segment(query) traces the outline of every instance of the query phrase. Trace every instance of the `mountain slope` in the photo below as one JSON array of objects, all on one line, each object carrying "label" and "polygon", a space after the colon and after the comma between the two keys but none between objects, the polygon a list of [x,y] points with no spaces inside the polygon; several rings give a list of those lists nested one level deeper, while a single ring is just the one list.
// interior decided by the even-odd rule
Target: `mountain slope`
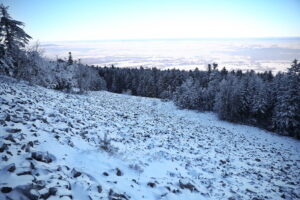
[{"label": "mountain slope", "polygon": [[85,95],[66,94],[21,82],[2,76],[0,80],[0,99],[1,103],[0,128],[0,154],[1,158],[0,167],[0,199],[39,199],[205,199],[300,199],[300,142],[291,138],[282,137],[253,127],[232,124],[218,120],[213,113],[199,113],[178,109],[171,103],[149,98],[136,97],[105,92],[91,92]]}]

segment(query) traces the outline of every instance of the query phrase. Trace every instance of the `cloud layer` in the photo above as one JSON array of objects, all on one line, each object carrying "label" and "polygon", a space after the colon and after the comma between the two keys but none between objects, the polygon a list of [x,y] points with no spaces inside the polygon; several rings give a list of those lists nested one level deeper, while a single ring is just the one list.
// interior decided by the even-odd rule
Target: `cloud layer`
[{"label": "cloud layer", "polygon": [[222,69],[225,65],[227,69],[237,69],[248,70],[252,69],[258,71],[271,70],[275,72],[286,70],[290,65],[293,59],[300,59],[300,38],[286,39],[222,39],[168,40],[141,40],[107,41],[60,42],[50,43],[42,43],[41,47],[45,50],[46,57],[54,58],[58,57],[62,58],[67,57],[69,51],[71,51],[74,59],[81,59],[82,63],[104,66],[108,66],[113,64],[120,67],[137,67],[141,66],[148,67],[156,67],[162,69],[174,68],[183,69],[193,69],[197,67],[200,69],[205,69],[208,63],[217,62]]}]

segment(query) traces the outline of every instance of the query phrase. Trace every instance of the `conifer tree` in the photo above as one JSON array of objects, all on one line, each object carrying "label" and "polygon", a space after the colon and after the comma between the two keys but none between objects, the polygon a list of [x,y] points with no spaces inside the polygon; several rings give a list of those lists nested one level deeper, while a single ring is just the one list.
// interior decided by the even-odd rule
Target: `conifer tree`
[{"label": "conifer tree", "polygon": [[8,7],[7,7],[2,4],[0,6],[0,17],[1,15],[0,22],[0,34],[1,40],[0,42],[2,46],[1,48],[4,48],[5,52],[11,54],[11,56],[15,56],[15,54],[19,52],[21,48],[24,48],[31,38],[21,27],[24,26],[24,23],[16,20],[12,19],[8,12]]},{"label": "conifer tree", "polygon": [[68,63],[68,65],[72,65],[73,64],[73,60],[71,52],[69,52]]},{"label": "conifer tree", "polygon": [[300,125],[300,95],[299,76],[292,73],[288,73],[281,76],[279,80],[280,84],[278,89],[277,96],[276,104],[274,109],[274,113],[272,121],[274,129],[279,133],[283,135],[295,136],[299,137]]}]

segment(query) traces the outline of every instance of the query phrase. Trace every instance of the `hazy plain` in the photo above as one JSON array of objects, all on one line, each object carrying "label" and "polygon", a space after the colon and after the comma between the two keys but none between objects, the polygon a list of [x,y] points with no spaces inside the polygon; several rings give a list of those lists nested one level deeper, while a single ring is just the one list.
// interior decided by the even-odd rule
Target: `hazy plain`
[{"label": "hazy plain", "polygon": [[71,51],[74,59],[81,59],[81,63],[103,66],[107,66],[114,65],[120,67],[156,67],[162,69],[168,69],[172,68],[183,69],[193,69],[197,67],[200,69],[206,69],[207,64],[215,62],[219,64],[220,68],[235,69],[263,71],[270,70],[274,72],[285,71],[294,59],[300,59],[300,38],[270,38],[248,39],[177,39],[133,40],[77,41],[42,42],[41,46],[44,50],[45,56],[52,58],[66,58]]}]

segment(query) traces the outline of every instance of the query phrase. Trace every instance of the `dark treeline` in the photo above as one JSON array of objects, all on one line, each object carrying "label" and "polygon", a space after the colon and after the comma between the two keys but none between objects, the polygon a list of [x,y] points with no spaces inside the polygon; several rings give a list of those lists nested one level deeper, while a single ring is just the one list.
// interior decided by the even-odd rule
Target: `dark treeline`
[{"label": "dark treeline", "polygon": [[40,85],[48,88],[70,92],[77,92],[82,93],[88,90],[106,90],[117,93],[126,93],[139,96],[154,97],[173,101],[178,107],[203,111],[213,111],[217,113],[220,119],[241,123],[254,125],[263,128],[274,131],[280,134],[300,138],[300,65],[296,59],[286,73],[279,73],[274,76],[271,72],[259,73],[252,71],[247,72],[237,71],[228,72],[225,68],[218,70],[218,64],[208,65],[207,72],[196,69],[192,71],[150,69],[140,68],[136,69],[109,67],[97,67],[84,65],[73,59],[70,52],[67,60],[59,59],[52,61],[42,57],[37,45],[26,49],[30,36],[26,34],[22,28],[24,24],[11,18],[7,11],[7,7],[0,5],[0,74],[26,80],[31,83]]},{"label": "dark treeline", "polygon": [[217,113],[220,119],[241,123],[254,125],[266,129],[274,131],[282,135],[286,135],[300,138],[300,65],[296,59],[286,73],[279,73],[274,76],[271,72],[257,73],[253,71],[243,72],[241,70],[228,72],[225,68],[218,70],[218,64],[208,65],[207,71],[200,71],[196,69],[192,71],[169,70],[147,69],[142,68],[136,69],[121,68],[109,67],[99,68],[99,74],[106,82],[108,91],[119,93],[125,92],[134,95],[159,98],[173,100],[176,105],[182,108],[193,109],[201,111],[213,111]]},{"label": "dark treeline", "polygon": [[176,69],[163,71],[156,68],[152,68],[152,69],[140,67],[141,68],[117,68],[113,66],[109,67],[99,68],[99,75],[105,79],[108,91],[119,93],[127,93],[138,96],[151,97],[161,98],[166,99],[170,99],[172,96],[172,94],[176,89],[179,86],[186,80],[190,73],[186,71],[174,70]]}]

